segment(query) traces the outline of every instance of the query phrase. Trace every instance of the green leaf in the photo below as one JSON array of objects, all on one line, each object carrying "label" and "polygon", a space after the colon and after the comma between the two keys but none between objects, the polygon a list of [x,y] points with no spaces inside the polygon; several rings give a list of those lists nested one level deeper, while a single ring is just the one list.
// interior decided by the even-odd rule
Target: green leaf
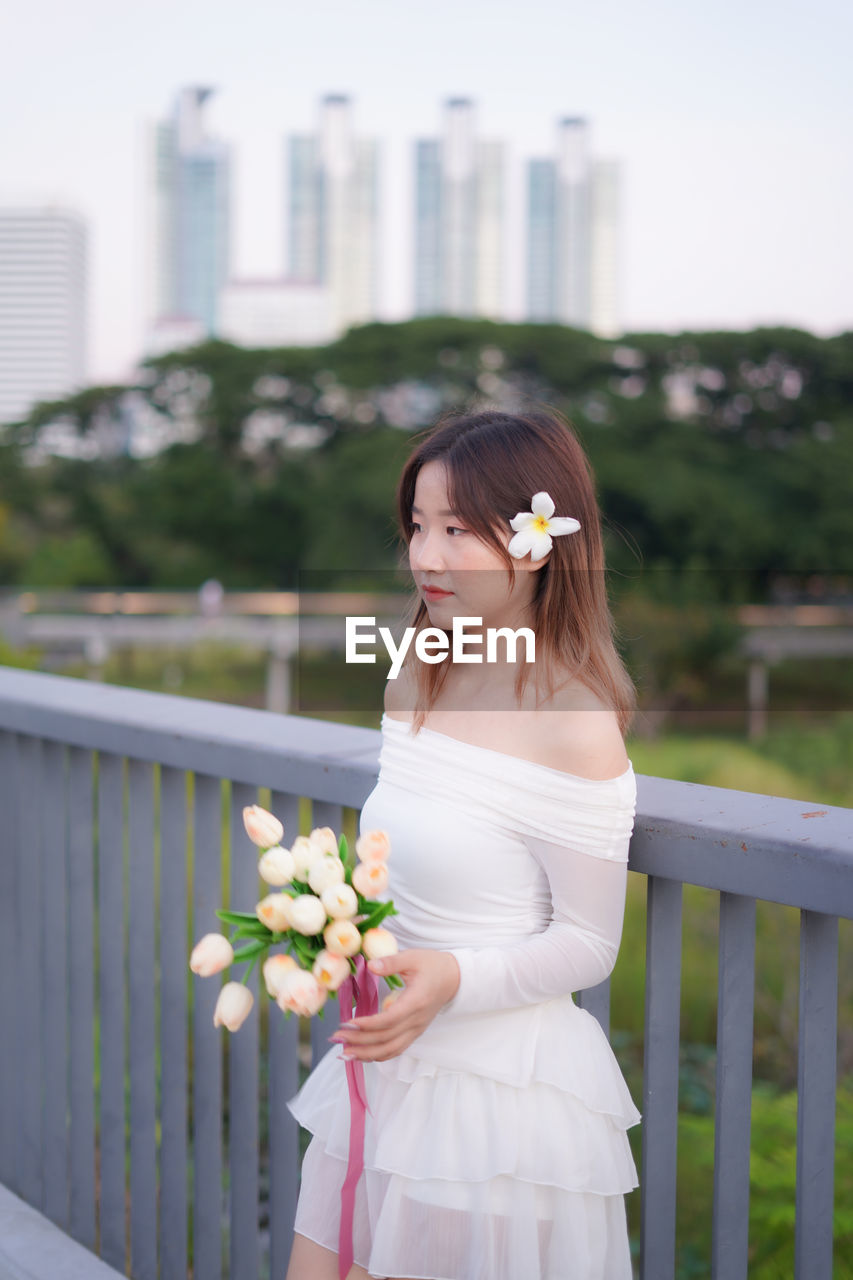
[{"label": "green leaf", "polygon": [[398,914],[393,902],[388,902],[381,904],[371,911],[360,927],[363,932],[371,928],[377,927],[387,916]]},{"label": "green leaf", "polygon": [[272,938],[272,931],[262,921],[257,921],[255,925],[251,925],[247,923],[242,925],[237,928],[233,936],[232,941],[238,940],[244,937],[265,938]]},{"label": "green leaf", "polygon": [[346,867],[348,863],[348,846],[345,834],[341,833],[339,840],[339,857]]},{"label": "green leaf", "polygon": [[254,912],[236,912],[222,909],[218,909],[214,912],[218,918],[226,923],[238,925],[249,923],[261,923]]},{"label": "green leaf", "polygon": [[258,940],[248,944],[234,953],[234,963],[240,963],[244,961],[249,960],[268,949],[269,943]]}]

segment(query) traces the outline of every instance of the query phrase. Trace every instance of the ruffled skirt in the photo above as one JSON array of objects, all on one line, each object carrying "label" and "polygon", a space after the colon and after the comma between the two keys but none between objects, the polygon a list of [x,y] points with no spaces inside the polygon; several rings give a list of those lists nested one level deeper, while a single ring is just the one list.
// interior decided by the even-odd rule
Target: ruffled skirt
[{"label": "ruffled skirt", "polygon": [[[431,1280],[632,1280],[623,1195],[638,1185],[626,1130],[641,1120],[599,1022],[565,997],[539,1005],[464,1018],[438,1017],[405,1053],[387,1061],[363,1063],[369,1109],[365,1130],[364,1171],[356,1189],[353,1242],[354,1259],[373,1277],[414,1277]],[[334,1044],[287,1106],[299,1123],[313,1134],[303,1164],[295,1230],[335,1252],[339,1251],[340,1191],[348,1160],[350,1108],[342,1046]],[[496,1037],[516,1050],[495,1057]]]}]

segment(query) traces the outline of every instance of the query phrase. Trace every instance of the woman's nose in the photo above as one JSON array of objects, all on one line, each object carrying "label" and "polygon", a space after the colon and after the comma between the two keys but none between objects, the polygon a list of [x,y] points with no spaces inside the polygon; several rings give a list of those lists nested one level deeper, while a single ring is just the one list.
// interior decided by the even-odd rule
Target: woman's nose
[{"label": "woman's nose", "polygon": [[413,569],[422,572],[439,572],[443,569],[445,564],[443,551],[440,546],[439,540],[436,536],[420,534],[415,536],[410,544],[410,564]]}]

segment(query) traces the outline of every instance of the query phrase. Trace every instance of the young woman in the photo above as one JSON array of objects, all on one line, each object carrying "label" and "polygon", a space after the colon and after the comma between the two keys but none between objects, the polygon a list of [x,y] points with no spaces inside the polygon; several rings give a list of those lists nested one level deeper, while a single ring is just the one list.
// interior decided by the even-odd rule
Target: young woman
[{"label": "young woman", "polygon": [[445,419],[418,441],[398,481],[398,517],[417,594],[410,624],[451,635],[454,617],[483,619],[476,629],[528,627],[535,633],[535,662],[528,663],[523,641],[514,654],[498,645],[498,662],[422,661],[411,645],[401,674],[386,686],[379,778],[361,813],[361,829],[384,828],[391,838],[390,893],[400,913],[384,922],[398,940],[399,954],[370,964],[374,973],[402,975],[406,987],[384,1011],[340,1028],[334,1044],[288,1106],[313,1137],[305,1156],[288,1280],[337,1280],[340,1195],[349,1149],[349,1102],[343,1054],[363,1062],[368,1103],[362,1176],[356,1190],[351,1280],[373,1277],[469,1280],[631,1280],[624,1197],[638,1182],[625,1131],[641,1119],[597,1020],[574,1004],[571,993],[601,983],[614,967],[621,934],[637,786],[622,740],[635,708],[635,691],[615,649],[605,586],[600,521],[589,464],[569,424],[548,410],[513,415],[489,411]]}]

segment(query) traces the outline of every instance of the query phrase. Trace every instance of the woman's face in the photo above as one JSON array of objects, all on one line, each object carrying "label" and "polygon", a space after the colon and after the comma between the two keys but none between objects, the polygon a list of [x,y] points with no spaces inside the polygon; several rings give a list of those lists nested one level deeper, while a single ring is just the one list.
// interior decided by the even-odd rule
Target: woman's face
[{"label": "woman's face", "polygon": [[[455,616],[482,618],[482,627],[532,625],[527,609],[535,591],[535,573],[547,560],[548,556],[532,565],[529,555],[513,562],[516,572],[510,585],[506,567],[496,550],[487,545],[452,512],[447,490],[447,470],[443,463],[434,461],[424,465],[418,474],[412,511],[413,532],[409,546],[410,568],[433,625],[450,629]],[[513,512],[501,523],[500,513],[495,513],[496,532],[506,547],[514,533],[508,522]],[[430,585],[450,593],[433,597],[424,589]]]}]

